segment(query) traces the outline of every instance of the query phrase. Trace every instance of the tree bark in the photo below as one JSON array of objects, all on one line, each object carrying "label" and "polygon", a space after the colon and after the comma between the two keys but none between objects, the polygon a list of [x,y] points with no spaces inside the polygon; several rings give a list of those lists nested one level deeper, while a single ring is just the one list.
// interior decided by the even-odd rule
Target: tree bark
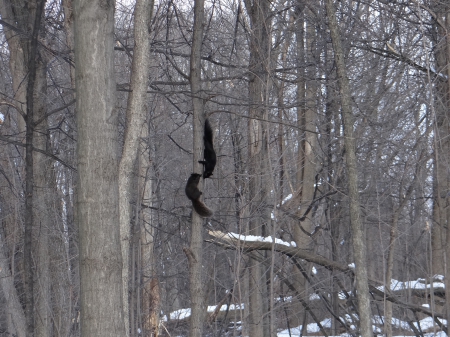
[{"label": "tree bark", "polygon": [[[248,149],[249,199],[249,210],[250,216],[248,226],[250,235],[266,235],[273,232],[269,229],[270,215],[268,204],[269,185],[268,154],[268,127],[264,120],[268,120],[268,112],[266,107],[269,81],[270,47],[269,32],[271,21],[269,15],[269,1],[249,1],[244,1],[251,25],[249,70],[250,76],[248,88],[249,94]],[[267,286],[265,280],[265,266],[251,258],[248,263],[249,279],[249,300],[248,317],[249,333],[250,337],[267,337],[270,333],[270,317],[267,312],[269,300]],[[268,251],[265,256],[268,257]]]},{"label": "tree bark", "polygon": [[[202,165],[197,162],[203,158],[203,133],[205,120],[204,109],[204,99],[201,84],[202,73],[201,62],[201,50],[203,38],[204,20],[204,0],[195,0],[194,7],[194,21],[192,42],[190,60],[190,75],[189,77],[192,97],[193,109],[193,172],[198,173],[202,173]],[[203,220],[194,210],[192,213],[191,238],[189,252],[186,249],[189,265],[190,292],[191,302],[191,315],[189,331],[189,336],[196,337],[200,337],[203,335],[205,312],[205,307],[203,271],[203,238],[204,234],[203,225]],[[202,178],[198,187],[202,191],[203,189]]]},{"label": "tree bark", "polygon": [[11,271],[5,251],[7,245],[2,236],[0,239],[0,285],[6,301],[6,312],[12,322],[8,328],[9,335],[17,335],[17,337],[26,337],[26,321],[24,311],[20,302],[14,283],[14,278]]},{"label": "tree bark", "polygon": [[[316,148],[317,144],[316,127],[317,85],[314,77],[317,72],[316,59],[312,54],[315,50],[314,46],[316,39],[315,26],[305,19],[307,10],[298,4],[295,13],[297,17],[296,43],[298,70],[296,88],[296,96],[298,104],[297,111],[297,123],[299,127],[298,137],[297,164],[296,190],[295,195],[286,206],[295,209],[296,216],[303,217],[314,197],[315,185],[315,177],[317,169]],[[302,302],[308,299],[307,283],[301,271],[294,267],[293,274],[293,281],[297,289],[302,289],[303,299],[295,303],[294,313],[291,317],[291,321],[294,326],[303,324],[304,316],[299,314],[304,311]],[[311,233],[314,227],[311,216],[307,216],[301,223],[295,222],[293,226],[293,237],[298,246],[304,249],[312,249],[312,241],[310,236],[304,232]],[[309,65],[305,70],[304,64]]]},{"label": "tree bark", "polygon": [[[56,193],[55,178],[52,172],[52,163],[49,157],[41,153],[37,152],[33,154],[34,178],[35,186],[34,191],[34,198],[35,200],[33,210],[34,228],[33,232],[36,237],[35,259],[36,263],[36,289],[35,293],[36,311],[37,316],[35,337],[46,337],[51,335],[51,297],[50,256],[50,246],[52,243],[49,237],[51,232],[54,232],[54,226],[55,220],[52,215],[54,210],[51,199]],[[37,65],[36,73],[35,92],[33,96],[35,112],[35,120],[42,120],[41,124],[35,125],[33,146],[45,151],[49,150],[48,135],[48,127],[47,118],[45,118],[46,108],[44,100],[47,95],[47,88],[46,73],[47,65],[41,56],[40,61]]]},{"label": "tree bark", "polygon": [[120,246],[118,172],[118,127],[117,112],[115,108],[116,88],[114,69],[114,1],[108,2],[85,0],[76,0],[74,4],[76,81],[77,95],[76,99],[78,138],[77,146],[78,174],[77,207],[79,227],[80,261],[80,274],[81,336],[125,336],[122,295],[122,259]]},{"label": "tree bark", "polygon": [[134,48],[131,77],[130,92],[128,98],[126,116],[126,120],[125,139],[119,166],[119,205],[121,248],[123,264],[122,271],[124,316],[126,332],[128,337],[130,328],[129,315],[129,274],[130,252],[130,235],[131,209],[130,205],[133,176],[139,145],[139,137],[145,124],[147,114],[145,100],[147,94],[150,59],[149,56],[150,47],[149,30],[151,20],[153,5],[153,0],[137,0],[134,13]]},{"label": "tree bark", "polygon": [[[12,85],[15,103],[18,109],[25,115],[26,109],[26,94],[28,78],[27,77],[27,48],[25,48],[26,39],[20,34],[11,29],[5,29],[4,31],[9,47],[9,51],[10,55],[9,60],[9,66],[12,76]],[[28,18],[31,13],[26,14],[26,9],[24,4],[13,0],[0,0],[0,13],[2,20],[18,28],[24,32],[28,31],[29,22]],[[18,134],[23,135],[26,129],[25,120],[21,117],[17,117],[18,129]],[[12,8],[14,5],[14,12]]]},{"label": "tree bark", "polygon": [[372,319],[369,294],[366,252],[361,220],[357,170],[356,149],[355,139],[353,134],[354,120],[352,113],[350,90],[349,83],[346,72],[342,43],[334,7],[332,0],[326,0],[326,8],[329,26],[334,52],[338,80],[341,97],[341,111],[344,124],[344,139],[346,165],[348,178],[348,192],[352,237],[353,255],[356,266],[355,270],[356,280],[356,287],[360,320],[360,332],[363,336],[368,337],[373,336],[372,325]]},{"label": "tree bark", "polygon": [[139,176],[140,180],[139,184],[141,193],[139,200],[142,207],[140,214],[140,237],[141,259],[142,291],[142,311],[143,315],[142,319],[143,323],[144,335],[148,335],[152,337],[157,337],[159,334],[159,315],[161,307],[160,288],[159,280],[155,269],[156,263],[154,251],[156,230],[153,219],[152,208],[154,200],[152,178],[154,177],[151,163],[152,152],[148,143],[148,125],[143,129],[139,150]]},{"label": "tree bark", "polygon": [[[40,86],[45,79],[45,69],[43,74],[37,74],[39,69],[43,69],[42,58],[38,56],[38,36],[40,31],[42,15],[45,4],[45,0],[28,2],[1,0],[0,5],[1,18],[18,29],[22,34],[18,34],[12,29],[5,29],[5,34],[8,41],[10,54],[9,62],[11,73],[13,77],[12,84],[15,97],[15,107],[21,116],[17,116],[18,129],[16,131],[19,136],[25,134],[25,173],[19,161],[17,162],[19,175],[25,174],[25,181],[24,240],[23,255],[24,305],[26,325],[26,336],[32,336],[35,332],[35,300],[34,287],[36,267],[32,258],[32,252],[35,247],[33,239],[36,221],[34,203],[36,197],[34,189],[35,183],[35,163],[33,149],[34,145],[35,121],[34,114],[35,110],[44,108],[38,103],[42,100]],[[22,334],[20,316],[12,317],[16,327],[17,333]],[[17,315],[18,313],[12,302],[7,302],[12,305],[9,310]],[[44,265],[48,255],[44,251],[43,255]],[[48,238],[44,234],[43,241]]]},{"label": "tree bark", "polygon": [[45,1],[46,0],[37,1],[32,7],[29,19],[32,21],[31,39],[27,40],[26,47],[28,59],[27,58],[28,79],[26,95],[26,119],[25,174],[25,191],[24,240],[24,269],[25,313],[27,329],[27,336],[34,336],[35,332],[35,310],[34,287],[35,268],[32,257],[32,251],[34,247],[33,240],[33,225],[35,220],[34,207],[34,186],[35,184],[33,155],[35,124],[35,101],[37,72],[39,63],[38,58],[38,38]]}]

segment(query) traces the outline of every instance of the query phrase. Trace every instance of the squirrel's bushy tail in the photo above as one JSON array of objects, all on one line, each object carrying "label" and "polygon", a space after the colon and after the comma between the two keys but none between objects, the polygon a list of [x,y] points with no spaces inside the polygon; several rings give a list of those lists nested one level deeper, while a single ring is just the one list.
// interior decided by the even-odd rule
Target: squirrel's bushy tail
[{"label": "squirrel's bushy tail", "polygon": [[192,173],[187,182],[185,189],[186,196],[191,200],[194,209],[201,217],[205,218],[213,216],[213,211],[206,206],[200,199],[202,192],[198,188],[198,184],[200,180],[201,174]]}]

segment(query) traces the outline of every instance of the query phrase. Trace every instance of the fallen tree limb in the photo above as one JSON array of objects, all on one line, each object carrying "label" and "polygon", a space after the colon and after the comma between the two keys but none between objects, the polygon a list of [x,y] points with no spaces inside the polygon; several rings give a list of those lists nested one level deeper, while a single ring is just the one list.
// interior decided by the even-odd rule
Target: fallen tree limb
[{"label": "fallen tree limb", "polygon": [[[208,234],[217,240],[209,240],[209,241],[229,249],[240,249],[245,252],[249,252],[257,250],[272,250],[291,257],[300,258],[305,260],[322,266],[330,270],[336,270],[350,274],[349,276],[354,277],[354,273],[352,268],[348,266],[338,262],[330,260],[320,255],[311,253],[303,249],[284,243],[270,242],[271,238],[264,238],[265,241],[245,240],[245,236],[234,233],[226,233],[219,231],[208,231]],[[385,289],[383,285],[373,280],[369,280],[369,288],[371,293],[409,310],[416,313],[421,313],[433,317],[436,323],[445,331],[447,330],[439,319],[444,319],[444,314],[435,311],[433,312],[425,307],[408,303],[402,301],[389,290]]]},{"label": "fallen tree limb", "polygon": [[272,246],[276,251],[291,257],[299,258],[318,264],[330,270],[334,269],[343,272],[353,272],[351,268],[348,266],[338,262],[330,260],[317,254],[311,253],[303,249],[278,243],[255,241],[248,241],[240,239],[236,234],[226,233],[219,231],[209,231],[208,234],[225,244],[228,244],[232,248],[241,247],[244,251],[263,250],[272,250]]}]

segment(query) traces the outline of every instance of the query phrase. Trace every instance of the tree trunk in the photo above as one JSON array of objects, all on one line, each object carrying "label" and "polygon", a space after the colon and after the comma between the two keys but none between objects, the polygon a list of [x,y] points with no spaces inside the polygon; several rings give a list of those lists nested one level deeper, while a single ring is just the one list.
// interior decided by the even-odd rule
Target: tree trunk
[{"label": "tree trunk", "polygon": [[[9,65],[12,76],[12,85],[15,102],[19,111],[25,114],[26,108],[26,94],[28,78],[27,77],[27,61],[28,55],[26,55],[27,49],[23,47],[26,41],[20,34],[11,29],[5,29],[4,31],[9,47]],[[14,26],[23,31],[28,31],[28,16],[32,13],[25,14],[25,6],[22,4],[16,4],[16,2],[12,0],[0,0],[0,13],[2,20]],[[25,120],[21,117],[17,117],[18,129],[18,134],[23,135],[26,129]],[[14,12],[12,6],[14,2]]]},{"label": "tree trunk", "polygon": [[[249,234],[259,236],[271,235],[273,231],[269,230],[270,210],[268,206],[269,183],[268,152],[268,124],[260,120],[268,120],[268,112],[266,107],[269,81],[270,50],[269,31],[271,22],[269,15],[269,2],[265,1],[257,2],[245,1],[246,10],[250,18],[251,25],[249,70],[250,74],[249,87],[249,99],[248,146],[249,200],[250,219],[249,224]],[[248,321],[250,337],[266,337],[270,335],[270,316],[266,311],[269,301],[265,275],[265,266],[250,257],[249,264],[249,296]]]},{"label": "tree trunk", "polygon": [[10,269],[7,257],[5,253],[5,249],[7,246],[2,232],[0,239],[0,284],[3,295],[4,294],[6,302],[5,310],[11,322],[8,327],[8,331],[10,335],[15,335],[18,337],[26,337],[26,321],[23,309],[18,296],[17,291],[14,285],[14,278]]},{"label": "tree trunk", "polygon": [[127,121],[125,132],[125,139],[119,167],[119,193],[121,249],[123,264],[122,272],[123,286],[123,300],[125,325],[127,336],[129,335],[130,324],[129,319],[129,274],[130,252],[130,232],[131,212],[130,201],[131,199],[133,175],[139,146],[139,139],[142,129],[146,127],[145,124],[147,112],[145,103],[146,93],[148,85],[149,67],[150,62],[149,53],[150,49],[149,30],[151,20],[153,5],[153,0],[138,0],[135,5],[134,18],[134,37],[135,41],[132,65],[131,82],[130,86],[131,88],[128,98],[126,115]]},{"label": "tree trunk", "polygon": [[[35,268],[32,257],[32,251],[35,247],[33,240],[33,232],[35,228],[35,211],[33,203],[35,198],[34,191],[34,169],[33,152],[35,127],[34,122],[34,111],[40,107],[33,104],[40,99],[36,82],[39,84],[40,80],[36,81],[37,69],[42,65],[38,53],[38,45],[37,40],[41,25],[41,20],[45,1],[32,1],[28,3],[0,0],[0,13],[3,20],[20,30],[23,34],[18,34],[12,29],[5,29],[5,34],[8,41],[10,54],[9,63],[12,76],[12,83],[15,101],[15,109],[22,115],[16,117],[18,127],[16,131],[19,136],[25,134],[25,173],[19,161],[15,162],[18,168],[19,176],[24,174],[25,180],[24,240],[23,257],[24,293],[23,298],[25,322],[21,322],[21,317],[15,305],[14,294],[8,295],[12,299],[7,303],[12,306],[7,309],[13,314],[12,319],[18,334],[32,336],[35,332],[35,309],[34,294]],[[2,286],[8,286],[10,282],[6,279]],[[22,328],[22,323],[26,323],[26,332]],[[48,254],[43,253],[44,260],[48,258]],[[43,240],[47,239],[46,235]]]},{"label": "tree trunk", "polygon": [[[27,329],[27,336],[35,336],[35,311],[34,288],[35,266],[33,265],[32,252],[34,247],[33,240],[33,225],[35,220],[34,197],[34,187],[35,183],[33,155],[35,124],[35,109],[40,107],[35,102],[35,97],[40,93],[36,90],[40,80],[36,81],[38,69],[38,38],[45,1],[46,0],[37,1],[32,8],[29,18],[33,24],[30,38],[25,45],[26,50],[28,74],[28,79],[26,97],[27,106],[26,119],[25,174],[25,184],[24,245],[24,269],[25,313]],[[47,253],[45,259],[49,258]],[[44,295],[48,296],[48,293]]]},{"label": "tree trunk", "polygon": [[[447,81],[439,81],[437,85],[434,127],[434,168],[433,191],[434,196],[433,211],[432,241],[433,253],[433,274],[443,274],[446,289],[450,289],[450,175],[449,171],[450,161],[450,141],[449,137],[450,131],[450,115],[449,111],[450,101],[450,71],[449,67],[450,61],[450,38],[448,34],[450,27],[450,7],[447,2],[439,2],[436,13],[440,13],[441,21],[445,27],[438,26],[437,30],[439,39],[436,48],[436,61],[438,69],[446,69],[446,73]],[[450,302],[447,298],[444,308],[447,316],[447,321],[450,317]]]},{"label": "tree trunk", "polygon": [[[193,139],[193,172],[198,173],[202,173],[202,165],[197,162],[203,158],[203,134],[205,118],[204,113],[204,99],[201,84],[202,71],[201,68],[201,50],[203,38],[204,18],[204,0],[195,0],[194,9],[194,22],[192,43],[190,61],[190,83],[193,107],[193,128],[194,132]],[[194,211],[192,211],[191,240],[188,254],[191,304],[191,312],[189,332],[189,336],[194,337],[201,337],[203,334],[205,311],[204,285],[203,274],[203,238],[204,234],[203,225],[203,219]],[[203,189],[202,178],[198,187],[202,191]]]},{"label": "tree trunk", "polygon": [[154,242],[156,229],[153,225],[152,209],[153,203],[152,169],[150,144],[148,144],[148,124],[143,129],[140,145],[139,158],[139,173],[140,180],[139,185],[141,188],[140,204],[142,205],[140,220],[141,269],[142,281],[142,316],[144,336],[158,337],[159,333],[159,314],[161,309],[159,281],[157,277],[155,268],[156,264],[154,253]]},{"label": "tree trunk", "polygon": [[[35,297],[37,318],[36,321],[36,337],[43,337],[51,336],[51,297],[50,256],[50,247],[51,242],[49,236],[54,229],[53,225],[55,222],[52,215],[54,210],[53,206],[51,202],[51,198],[56,195],[55,181],[52,172],[52,163],[49,157],[36,151],[33,156],[34,174],[34,181],[37,188],[34,189],[34,199],[35,199],[33,211],[34,227],[33,231],[36,238],[35,260],[36,262],[36,292]],[[35,126],[35,132],[33,146],[37,148],[45,151],[49,150],[48,135],[48,127],[47,118],[45,117],[46,107],[44,100],[47,95],[46,69],[47,65],[42,56],[40,58],[41,62],[37,64],[35,92],[33,96],[35,112],[35,120],[41,120],[43,121]]]},{"label": "tree trunk", "polygon": [[[295,13],[298,18],[296,34],[298,71],[296,93],[298,105],[297,110],[297,123],[299,128],[298,137],[297,164],[296,193],[294,198],[289,202],[289,206],[294,208],[298,217],[302,218],[313,200],[315,187],[315,177],[317,169],[316,148],[317,144],[316,127],[317,86],[315,79],[317,68],[315,64],[315,58],[313,54],[316,37],[315,27],[304,19],[307,9],[298,6]],[[304,311],[302,303],[308,302],[307,282],[302,272],[294,266],[293,279],[295,286],[304,297],[295,303],[295,308],[290,320],[294,327],[304,323],[304,315],[299,314]],[[310,213],[302,222],[293,224],[293,237],[298,247],[305,249],[312,249],[312,238],[306,233],[312,233],[314,225]],[[305,64],[309,66],[304,70],[303,68]]]},{"label": "tree trunk", "polygon": [[76,106],[77,112],[76,120],[78,131],[77,156],[78,162],[77,218],[79,223],[80,267],[81,336],[125,336],[122,296],[122,263],[119,226],[118,171],[118,129],[117,112],[115,108],[116,88],[114,69],[114,2],[104,2],[85,0],[74,1],[75,26],[75,49],[77,102]]},{"label": "tree trunk", "polygon": [[326,4],[326,8],[332,42],[341,97],[341,105],[342,117],[344,124],[344,128],[346,164],[348,179],[348,193],[350,212],[350,218],[352,235],[353,255],[356,266],[355,272],[356,278],[356,287],[360,320],[360,333],[365,337],[369,337],[373,335],[371,318],[372,320],[369,294],[367,268],[367,263],[364,238],[362,228],[358,187],[357,164],[355,151],[356,147],[355,140],[353,135],[354,119],[352,114],[351,101],[349,82],[346,73],[343,48],[342,49],[341,39],[332,0],[327,0]]}]

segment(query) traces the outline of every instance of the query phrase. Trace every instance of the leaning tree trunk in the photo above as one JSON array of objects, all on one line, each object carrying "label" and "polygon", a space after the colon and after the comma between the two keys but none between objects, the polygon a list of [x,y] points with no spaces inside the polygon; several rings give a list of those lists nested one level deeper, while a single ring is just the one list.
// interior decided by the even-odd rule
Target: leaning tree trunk
[{"label": "leaning tree trunk", "polygon": [[76,0],[74,4],[75,24],[76,100],[78,137],[77,147],[78,173],[77,217],[79,224],[80,270],[81,336],[126,336],[122,307],[122,263],[119,226],[118,169],[118,121],[115,107],[116,97],[116,87],[114,69],[114,1],[110,2],[83,0]]},{"label": "leaning tree trunk", "polygon": [[131,90],[128,97],[126,116],[126,120],[125,139],[119,167],[119,193],[121,250],[123,263],[122,272],[124,317],[127,336],[129,335],[130,324],[129,317],[129,266],[130,238],[131,206],[130,208],[131,193],[134,170],[138,152],[139,144],[139,139],[142,129],[146,127],[145,124],[147,112],[145,103],[146,93],[148,85],[149,67],[150,60],[149,55],[150,46],[149,31],[151,20],[153,5],[153,0],[137,0],[134,13],[134,37],[135,41],[132,65],[131,82],[130,86]]},{"label": "leaning tree trunk", "polygon": [[362,336],[369,337],[373,335],[372,328],[367,269],[367,264],[365,247],[360,210],[360,205],[358,189],[357,164],[355,151],[357,150],[353,133],[354,119],[352,114],[350,90],[349,83],[346,72],[343,49],[334,7],[332,0],[326,0],[326,6],[327,16],[334,52],[337,74],[341,97],[341,105],[342,117],[344,125],[344,142],[346,157],[346,166],[348,177],[348,192],[350,212],[350,218],[352,234],[353,254],[356,267],[355,271],[356,279],[356,287],[360,320],[360,332]]},{"label": "leaning tree trunk", "polygon": [[[192,43],[190,61],[190,80],[193,108],[193,128],[194,132],[193,139],[193,172],[198,173],[202,173],[202,165],[197,162],[203,158],[203,134],[205,117],[204,114],[204,100],[202,96],[201,79],[201,50],[203,37],[204,17],[204,0],[195,0],[194,9],[194,22]],[[204,234],[203,225],[203,220],[197,213],[192,211],[191,239],[189,251],[185,250],[187,254],[189,266],[191,309],[189,336],[194,337],[201,337],[203,334],[203,325],[205,313],[204,283],[202,270],[203,266],[203,238]],[[199,189],[202,190],[202,179],[199,185]]]}]

